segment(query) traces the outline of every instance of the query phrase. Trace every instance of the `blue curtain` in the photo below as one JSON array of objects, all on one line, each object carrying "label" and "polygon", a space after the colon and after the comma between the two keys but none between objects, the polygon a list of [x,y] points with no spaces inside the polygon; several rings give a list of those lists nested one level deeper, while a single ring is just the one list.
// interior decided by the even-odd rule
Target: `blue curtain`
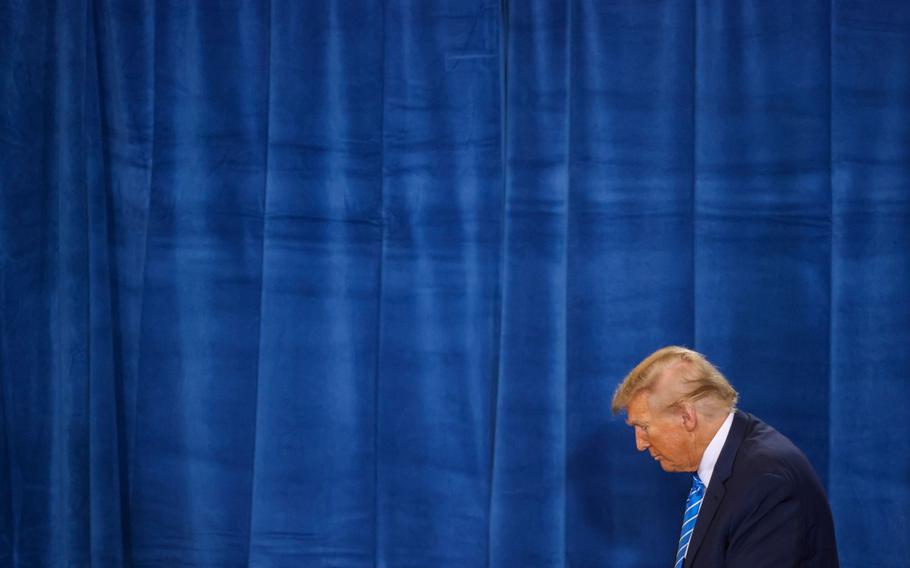
[{"label": "blue curtain", "polygon": [[905,566],[910,553],[910,95],[910,5],[896,1],[740,1],[263,0],[104,2],[92,0],[6,0],[0,11],[0,566],[414,566],[668,566],[688,481],[663,472],[635,452],[631,431],[608,411],[614,386],[639,359],[665,343],[692,345],[717,363],[742,393],[741,406],[776,426],[803,448],[829,489],[844,567]]}]

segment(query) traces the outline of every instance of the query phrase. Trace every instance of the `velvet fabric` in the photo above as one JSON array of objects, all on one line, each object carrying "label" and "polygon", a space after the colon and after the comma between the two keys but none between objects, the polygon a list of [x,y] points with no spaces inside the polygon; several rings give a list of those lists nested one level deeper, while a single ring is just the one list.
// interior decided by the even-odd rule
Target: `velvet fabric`
[{"label": "velvet fabric", "polygon": [[554,0],[259,0],[187,1],[5,0],[0,12],[0,566],[341,566],[345,567],[588,566],[657,567],[671,564],[689,477],[665,474],[634,448],[632,431],[608,411],[614,387],[637,361],[661,345],[684,344],[703,351],[741,392],[741,406],[779,429],[804,450],[830,493],[843,567],[903,566],[910,551],[910,142],[910,4],[880,0],[725,2]]}]

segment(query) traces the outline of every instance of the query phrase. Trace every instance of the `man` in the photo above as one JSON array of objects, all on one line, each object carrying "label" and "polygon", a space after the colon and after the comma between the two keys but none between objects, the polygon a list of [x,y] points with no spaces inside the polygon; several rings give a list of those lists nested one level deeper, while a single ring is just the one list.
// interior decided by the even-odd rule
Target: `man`
[{"label": "man", "polygon": [[649,452],[666,472],[696,472],[683,516],[683,523],[674,568],[837,567],[838,563],[832,515],[820,481],[803,453],[786,437],[753,416],[736,409],[738,394],[723,375],[699,353],[674,345],[656,351],[635,367],[617,388],[611,405],[614,414],[625,408],[628,424],[634,428],[637,449]]}]

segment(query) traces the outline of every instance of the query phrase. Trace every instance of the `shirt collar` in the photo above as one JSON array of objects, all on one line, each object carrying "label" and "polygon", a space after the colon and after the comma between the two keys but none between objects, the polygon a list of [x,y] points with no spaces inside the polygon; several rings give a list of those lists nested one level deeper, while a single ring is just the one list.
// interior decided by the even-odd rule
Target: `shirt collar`
[{"label": "shirt collar", "polygon": [[730,412],[718,430],[705,450],[699,465],[697,473],[706,488],[709,484],[717,461],[728,435],[733,421],[734,413]]}]

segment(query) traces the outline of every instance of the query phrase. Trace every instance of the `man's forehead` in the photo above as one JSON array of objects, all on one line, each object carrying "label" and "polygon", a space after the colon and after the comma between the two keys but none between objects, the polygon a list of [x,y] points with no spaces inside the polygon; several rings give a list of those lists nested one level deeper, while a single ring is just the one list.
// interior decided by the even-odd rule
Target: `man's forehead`
[{"label": "man's forehead", "polygon": [[648,400],[649,392],[643,389],[635,394],[630,400],[626,410],[627,418],[626,423],[630,425],[639,424],[650,420],[650,414]]}]

